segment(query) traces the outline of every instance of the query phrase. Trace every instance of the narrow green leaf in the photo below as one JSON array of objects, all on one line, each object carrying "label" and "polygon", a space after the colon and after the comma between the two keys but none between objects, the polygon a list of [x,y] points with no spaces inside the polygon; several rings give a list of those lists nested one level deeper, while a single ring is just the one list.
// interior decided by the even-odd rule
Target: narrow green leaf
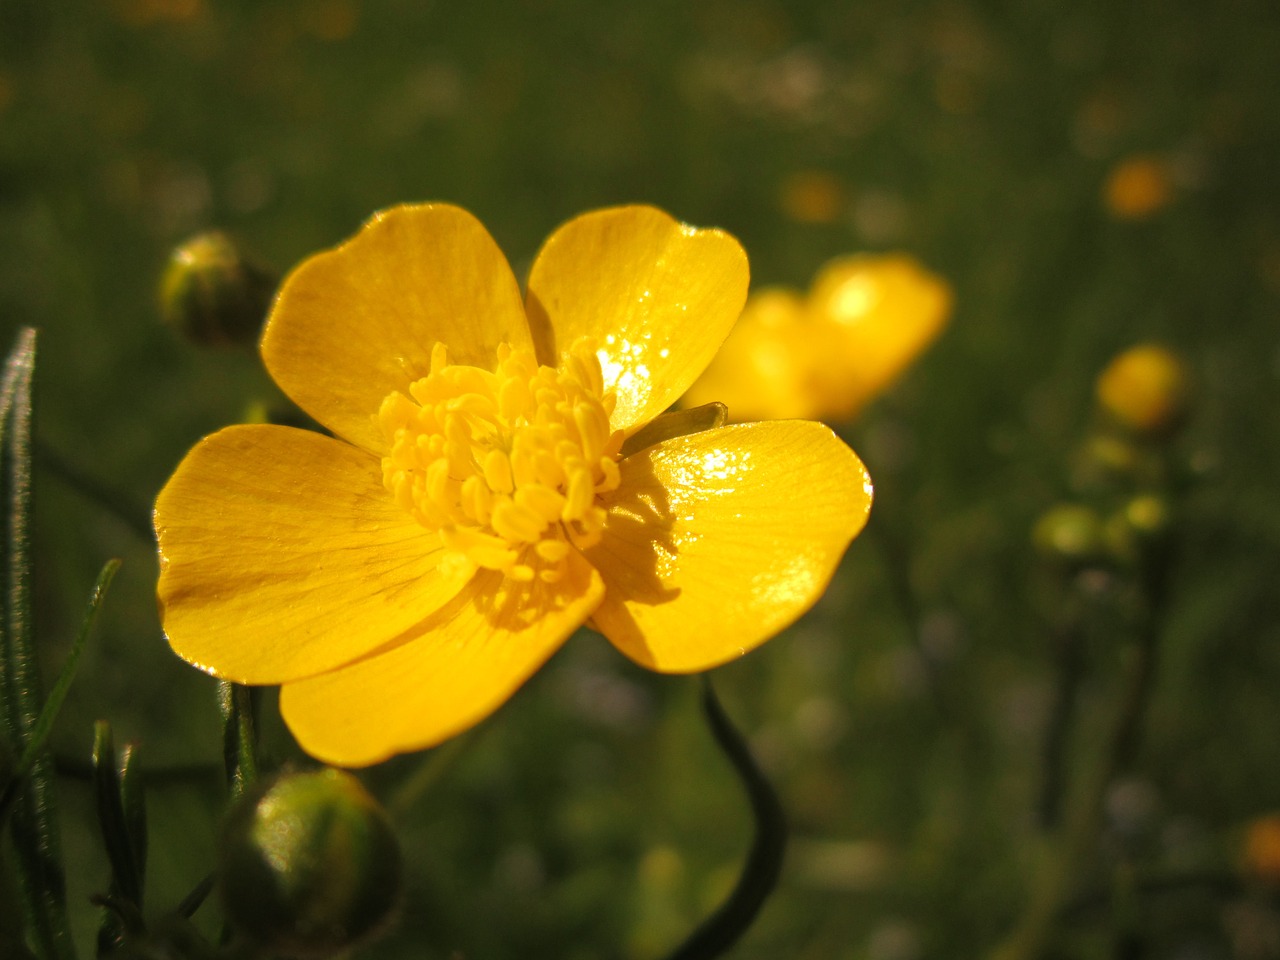
[{"label": "narrow green leaf", "polygon": [[18,768],[20,775],[29,769],[51,733],[58,714],[73,682],[80,658],[97,621],[103,600],[121,564],[121,560],[113,559],[105,564],[98,577],[91,595],[87,609],[69,654],[45,702],[28,741]]},{"label": "narrow green leaf", "polygon": [[93,752],[95,800],[99,822],[112,871],[111,896],[138,906],[141,898],[141,887],[139,871],[134,854],[134,848],[124,810],[118,760],[115,749],[112,729],[108,720],[95,723]]},{"label": "narrow green leaf", "polygon": [[258,770],[254,696],[251,688],[226,681],[219,681],[218,696],[223,725],[223,748],[227,779],[233,798],[239,797],[246,787],[257,778]]},{"label": "narrow green leaf", "polygon": [[711,915],[669,956],[667,960],[708,960],[721,956],[733,946],[752,923],[775,886],[781,870],[787,839],[785,816],[775,791],[756,763],[744,738],[736,729],[718,701],[709,678],[704,673],[702,702],[705,715],[715,740],[732,764],[747,794],[755,820],[755,837],[738,882],[724,903]]},{"label": "narrow green leaf", "polygon": [[175,910],[176,915],[188,920],[194,914],[205,901],[215,886],[216,876],[213,872],[203,878],[183,899]]},{"label": "narrow green leaf", "polygon": [[[145,883],[147,839],[142,770],[133,744],[125,744],[116,755],[114,786],[118,792],[119,804],[117,808],[100,792],[112,789],[112,776],[101,764],[110,764],[113,758],[111,728],[102,723],[103,734],[95,727],[94,775],[99,815],[112,872],[108,895],[100,900],[103,907],[97,938],[97,956],[110,957],[127,937],[140,935],[145,928],[142,918]],[[107,822],[113,819],[115,825],[108,827]],[[105,738],[100,746],[99,736]]]},{"label": "narrow green leaf", "polygon": [[[0,707],[11,744],[19,754],[25,754],[41,713],[41,690],[32,633],[30,548],[32,503],[31,439],[33,416],[32,388],[36,358],[36,333],[28,328],[21,332],[6,364],[0,395],[3,430],[3,468],[0,472],[5,509],[3,650],[0,659]],[[18,878],[24,899],[31,943],[40,960],[68,960],[75,955],[67,921],[65,879],[56,827],[52,762],[47,751],[38,751],[14,804],[11,825]]]},{"label": "narrow green leaf", "polygon": [[92,593],[87,610],[70,652],[31,732],[22,756],[11,771],[8,779],[0,785],[0,824],[3,824],[11,806],[20,791],[24,779],[34,766],[47,741],[75,675],[80,657],[96,622],[103,599],[120,565],[120,560],[111,560],[102,568]]},{"label": "narrow green leaf", "polygon": [[115,749],[112,728],[108,721],[97,721],[94,730],[93,760],[95,805],[111,872],[108,895],[104,899],[105,909],[99,926],[97,952],[99,956],[106,956],[117,947],[128,926],[125,918],[141,915],[143,868],[137,857],[138,846],[125,805],[125,788],[122,773],[128,763],[127,757],[119,757]]},{"label": "narrow green leaf", "polygon": [[125,827],[131,843],[134,864],[138,880],[138,906],[144,905],[147,847],[147,824],[143,773],[135,745],[130,743],[123,746],[119,752],[118,775]]}]

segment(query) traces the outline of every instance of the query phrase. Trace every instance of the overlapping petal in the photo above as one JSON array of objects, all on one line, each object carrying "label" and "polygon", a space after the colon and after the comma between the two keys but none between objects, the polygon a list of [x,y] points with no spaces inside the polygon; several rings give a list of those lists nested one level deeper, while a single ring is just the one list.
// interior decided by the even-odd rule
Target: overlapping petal
[{"label": "overlapping petal", "polygon": [[826,319],[835,336],[829,336],[825,362],[814,364],[815,390],[825,399],[823,415],[833,420],[850,419],[901,376],[910,363],[943,331],[951,311],[951,287],[904,254],[874,256],[856,255],[839,258],[826,264],[814,279],[809,299],[811,312]]},{"label": "overlapping petal", "polygon": [[606,596],[593,615],[593,624],[627,655],[644,666],[664,672],[691,672],[707,669],[742,655],[794,621],[816,601],[827,585],[847,545],[865,523],[871,505],[871,483],[861,462],[826,426],[812,422],[776,421],[724,427],[664,441],[621,461],[622,484],[610,498],[604,540],[584,553],[605,580]]},{"label": "overlapping petal", "polygon": [[269,372],[284,391],[315,419],[343,437],[370,450],[381,450],[382,439],[372,419],[384,397],[428,372],[433,343],[445,342],[452,361],[492,369],[497,346],[506,340],[516,347],[533,347],[518,285],[501,251],[477,219],[460,208],[443,204],[399,206],[379,213],[347,243],[306,260],[284,281],[263,336],[262,353]]},{"label": "overlapping petal", "polygon": [[725,404],[734,422],[768,419],[813,418],[824,414],[823,398],[816,393],[812,372],[819,363],[830,361],[830,338],[807,314],[803,298],[794,290],[772,287],[750,297],[739,320],[702,376],[696,381],[682,400],[689,407],[716,401]]},{"label": "overlapping petal", "polygon": [[182,462],[156,501],[155,520],[161,559],[159,590],[165,631],[174,650],[182,657],[229,680],[265,684],[293,680],[349,662],[419,624],[458,592],[437,574],[437,543],[383,490],[379,461],[356,447],[316,433],[275,426],[251,425],[226,428],[198,443]]},{"label": "overlapping petal", "polygon": [[727,404],[731,421],[796,418],[847,421],[892,384],[913,360],[940,335],[948,320],[952,297],[950,287],[908,255],[849,255],[828,262],[817,274],[807,297],[787,288],[763,289],[750,297],[736,326],[707,370],[683,398],[684,405],[699,405],[713,398]]},{"label": "overlapping petal", "polygon": [[749,279],[746,255],[733,237],[719,230],[696,230],[651,207],[627,206],[587,213],[563,225],[547,240],[536,259],[529,278],[526,305],[542,363],[553,363],[558,354],[583,335],[596,339],[606,384],[619,395],[612,425],[629,432],[659,414],[684,393],[711,360],[743,308]]},{"label": "overlapping petal", "polygon": [[455,600],[424,624],[412,639],[333,672],[283,686],[281,711],[302,748],[323,761],[348,766],[364,766],[398,753],[429,747],[475,724],[501,705],[582,624],[599,602],[604,590],[600,577],[580,555],[571,552],[565,576],[555,584],[519,584],[491,571],[482,572]]}]

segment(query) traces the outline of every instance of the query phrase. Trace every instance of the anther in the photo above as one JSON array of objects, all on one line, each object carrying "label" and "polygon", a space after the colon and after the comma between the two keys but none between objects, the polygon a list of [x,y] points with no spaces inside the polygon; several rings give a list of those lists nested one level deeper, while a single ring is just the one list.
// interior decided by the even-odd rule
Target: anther
[{"label": "anther", "polygon": [[570,547],[598,540],[606,516],[595,497],[618,486],[621,477],[616,462],[622,441],[622,431],[610,431],[609,417],[615,396],[604,391],[599,361],[590,342],[580,341],[566,354],[559,369],[538,366],[531,352],[501,345],[494,371],[450,363],[443,345],[432,347],[430,374],[384,399],[377,416],[388,447],[382,462],[384,484],[399,505],[440,538],[442,576],[469,576],[478,568],[502,571],[512,582],[555,582],[563,576]]}]

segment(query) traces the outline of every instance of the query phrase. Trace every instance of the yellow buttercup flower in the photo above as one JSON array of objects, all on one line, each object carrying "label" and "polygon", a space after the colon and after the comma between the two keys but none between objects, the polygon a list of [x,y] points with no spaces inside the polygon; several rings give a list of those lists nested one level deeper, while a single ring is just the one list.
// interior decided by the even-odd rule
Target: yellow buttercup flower
[{"label": "yellow buttercup flower", "polygon": [[870,510],[871,486],[861,462],[827,427],[809,421],[724,426],[716,408],[663,415],[709,362],[743,307],[748,280],[746,256],[731,235],[682,225],[660,211],[642,205],[595,211],[568,222],[547,240],[534,262],[525,297],[493,240],[476,219],[456,206],[432,204],[393,208],[374,217],[351,241],[302,262],[282,285],[261,341],[265,365],[282,389],[335,436],[263,424],[229,427],[196,444],[160,494],[154,511],[161,558],[159,594],[165,631],[177,654],[220,677],[251,684],[281,684],[282,715],[305,750],[331,763],[359,766],[436,743],[478,722],[499,706],[581,625],[588,622],[635,662],[660,672],[696,672],[733,660],[787,626],[814,603]]},{"label": "yellow buttercup flower", "polygon": [[753,294],[723,348],[684,399],[691,406],[717,399],[727,404],[734,420],[808,418],[838,422],[854,418],[869,401],[889,387],[946,326],[952,302],[949,285],[905,255],[855,255],[832,260],[818,272],[807,295],[785,288],[768,288]]}]

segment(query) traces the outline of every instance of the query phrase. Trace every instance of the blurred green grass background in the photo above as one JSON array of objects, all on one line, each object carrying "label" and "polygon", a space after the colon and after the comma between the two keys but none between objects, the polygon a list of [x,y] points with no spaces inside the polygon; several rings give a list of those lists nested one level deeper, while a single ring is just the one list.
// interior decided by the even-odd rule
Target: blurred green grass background
[{"label": "blurred green grass background", "polygon": [[[1122,846],[1139,865],[1211,878],[1233,873],[1242,824],[1280,807],[1280,598],[1280,453],[1280,7],[1257,0],[1115,4],[1104,0],[628,3],[537,0],[470,5],[390,0],[108,0],[60,4],[0,0],[0,332],[6,345],[23,324],[40,328],[38,442],[65,467],[37,474],[37,620],[50,674],[65,654],[97,569],[111,555],[126,561],[54,739],[61,757],[88,758],[93,719],[108,718],[152,768],[149,909],[168,910],[211,868],[222,792],[213,682],[170,654],[154,612],[155,546],[135,531],[169,472],[195,439],[278,397],[253,352],[202,352],[160,325],[153,291],[170,248],[194,231],[218,226],[280,270],[348,236],[373,210],[402,201],[444,199],[477,213],[521,272],[549,230],[584,209],[637,200],[736,234],[750,254],[754,282],[804,285],[827,257],[864,250],[907,250],[955,286],[956,308],[950,329],[892,393],[845,431],[877,481],[876,519],[905,557],[894,571],[870,532],[854,544],[827,597],[793,630],[715,676],[722,696],[776,779],[795,838],[780,890],[734,956],[886,960],[979,955],[1009,932],[1025,903],[1035,844],[1035,794],[1055,670],[1049,635],[1057,601],[1033,561],[1028,534],[1038,513],[1065,494],[1071,453],[1091,425],[1091,382],[1110,355],[1138,340],[1160,339],[1185,353],[1198,381],[1197,406],[1177,450],[1197,478],[1180,510],[1172,596],[1145,736],[1135,768],[1110,790],[1104,852]],[[363,776],[395,812],[409,861],[409,896],[400,926],[361,957],[660,957],[712,908],[731,883],[751,827],[732,775],[703,728],[692,681],[647,675],[585,631],[497,715],[444,756],[399,758]],[[1270,894],[1193,882],[1140,900],[1137,923],[1147,956],[1185,959],[1280,956],[1280,918]],[[86,950],[107,876],[86,784],[68,774],[59,792],[77,934]],[[1119,693],[1124,631],[1109,621],[1093,635],[1073,756],[1092,756]],[[1054,957],[1116,957],[1109,877],[1099,869],[1064,922]],[[1131,156],[1156,156],[1169,179],[1170,202],[1143,219],[1116,218],[1103,201],[1108,174]],[[121,497],[124,511],[105,510],[66,479],[67,464]],[[266,703],[267,751],[275,760],[301,759]]]}]

